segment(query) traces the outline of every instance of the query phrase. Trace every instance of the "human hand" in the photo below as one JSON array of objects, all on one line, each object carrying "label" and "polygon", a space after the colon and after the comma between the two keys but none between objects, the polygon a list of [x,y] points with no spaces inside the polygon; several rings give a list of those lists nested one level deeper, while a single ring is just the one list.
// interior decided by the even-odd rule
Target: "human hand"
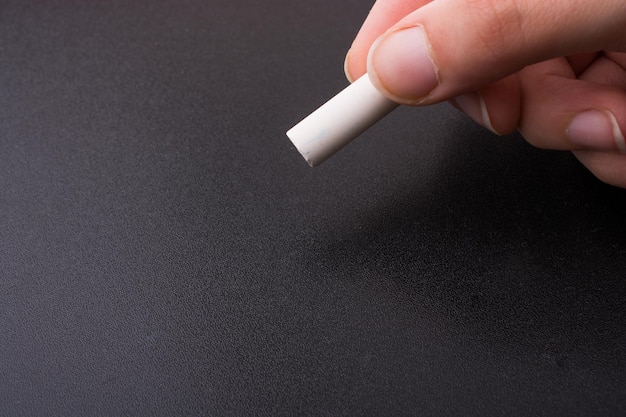
[{"label": "human hand", "polygon": [[449,100],[480,124],[498,134],[510,133],[517,128],[528,142],[541,148],[573,151],[577,158],[603,182],[626,188],[626,52],[626,0],[604,0],[600,2],[581,0],[377,0],[346,57],[346,74],[351,81],[368,72],[373,83],[381,92],[393,100],[404,104],[423,105]]}]

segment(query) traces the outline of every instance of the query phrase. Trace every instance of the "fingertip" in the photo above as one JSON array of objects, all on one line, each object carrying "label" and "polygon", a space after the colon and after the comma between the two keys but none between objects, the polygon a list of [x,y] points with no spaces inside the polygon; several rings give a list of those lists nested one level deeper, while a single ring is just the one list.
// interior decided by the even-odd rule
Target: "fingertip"
[{"label": "fingertip", "polygon": [[401,26],[390,30],[376,40],[370,49],[367,60],[367,71],[373,83],[384,95],[397,102],[412,105],[424,104],[439,85],[439,73],[438,68],[431,56],[430,47],[424,28],[420,24],[410,26]]},{"label": "fingertip", "polygon": [[601,181],[610,185],[622,188],[626,188],[626,155],[614,153],[591,151],[573,151],[576,158],[594,175]]},{"label": "fingertip", "polygon": [[346,77],[351,83],[357,80],[367,72],[366,61],[367,63],[366,53],[359,48],[354,45],[347,51],[344,63],[344,72]]},{"label": "fingertip", "polygon": [[480,91],[480,95],[492,126],[492,130],[500,135],[506,135],[515,131],[519,126],[521,115],[521,90],[519,80],[516,75],[512,75],[485,86]]},{"label": "fingertip", "polygon": [[458,96],[452,101],[456,107],[463,111],[475,121],[495,134],[501,136],[509,134],[516,130],[519,124],[521,100],[519,82],[515,76],[510,76],[484,87],[476,92],[465,93]]},{"label": "fingertip", "polygon": [[351,73],[350,61],[351,49],[349,49],[345,57],[344,64],[344,72],[347,79],[350,83],[354,82],[356,78],[353,77]]},{"label": "fingertip", "polygon": [[626,155],[626,145],[623,134],[613,113],[607,110],[585,110],[575,115],[570,122],[565,133],[569,140],[576,148],[610,152],[619,152]]},{"label": "fingertip", "polygon": [[473,120],[480,125],[486,128],[496,135],[501,135],[494,127],[487,107],[484,99],[480,93],[476,92],[471,92],[457,96],[454,100],[454,102],[458,108],[469,116]]},{"label": "fingertip", "polygon": [[433,0],[377,0],[373,5],[354,40],[344,62],[344,71],[348,80],[357,80],[367,72],[367,57],[373,43],[382,35],[404,17]]}]

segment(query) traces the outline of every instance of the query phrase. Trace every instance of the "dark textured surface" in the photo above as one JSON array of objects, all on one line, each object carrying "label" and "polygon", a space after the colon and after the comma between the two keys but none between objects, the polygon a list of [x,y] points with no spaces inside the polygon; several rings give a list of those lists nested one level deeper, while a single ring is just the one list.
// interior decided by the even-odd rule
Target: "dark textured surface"
[{"label": "dark textured surface", "polygon": [[285,138],[284,131],[343,86],[342,58],[370,4],[359,0],[294,2],[285,0],[81,1],[0,1],[0,416],[188,415],[386,415],[455,416],[460,415],[615,416],[626,414],[626,192],[600,184],[568,154],[535,150],[517,137],[495,138],[446,105],[420,110],[401,108],[319,169],[311,170]]}]

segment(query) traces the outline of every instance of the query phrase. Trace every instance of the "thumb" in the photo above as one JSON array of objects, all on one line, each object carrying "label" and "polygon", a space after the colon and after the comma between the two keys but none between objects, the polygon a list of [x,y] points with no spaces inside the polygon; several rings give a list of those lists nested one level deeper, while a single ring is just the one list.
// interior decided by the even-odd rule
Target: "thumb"
[{"label": "thumb", "polygon": [[452,98],[466,92],[474,91],[514,73],[528,65],[556,57],[601,50],[626,51],[626,0],[605,0],[601,2],[590,2],[586,0],[564,0],[551,2],[544,0],[435,0],[410,13],[375,41],[368,56],[368,72],[373,83],[389,98],[404,104],[428,104]]}]

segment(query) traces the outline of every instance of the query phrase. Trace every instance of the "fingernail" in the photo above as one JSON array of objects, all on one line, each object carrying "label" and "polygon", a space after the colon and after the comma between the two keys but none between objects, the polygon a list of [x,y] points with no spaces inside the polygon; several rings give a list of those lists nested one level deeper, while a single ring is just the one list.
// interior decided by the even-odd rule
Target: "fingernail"
[{"label": "fingernail", "polygon": [[344,72],[347,79],[351,84],[352,82],[353,84],[354,80],[351,76],[348,69],[348,61],[350,56],[351,48],[347,53],[344,62]]},{"label": "fingernail", "polygon": [[626,153],[626,144],[623,135],[615,117],[610,111],[590,110],[578,114],[571,121],[566,133],[570,141],[575,145],[585,149],[601,151],[618,151],[622,153]]},{"label": "fingernail", "polygon": [[454,99],[459,108],[480,125],[488,129],[495,134],[500,135],[493,127],[485,101],[479,93],[474,92],[470,92],[457,97]]},{"label": "fingernail", "polygon": [[373,83],[390,97],[396,101],[407,104],[420,104],[439,84],[437,69],[430,55],[429,45],[424,30],[420,25],[395,30],[384,35],[377,40],[370,50],[368,58],[368,72]]}]

